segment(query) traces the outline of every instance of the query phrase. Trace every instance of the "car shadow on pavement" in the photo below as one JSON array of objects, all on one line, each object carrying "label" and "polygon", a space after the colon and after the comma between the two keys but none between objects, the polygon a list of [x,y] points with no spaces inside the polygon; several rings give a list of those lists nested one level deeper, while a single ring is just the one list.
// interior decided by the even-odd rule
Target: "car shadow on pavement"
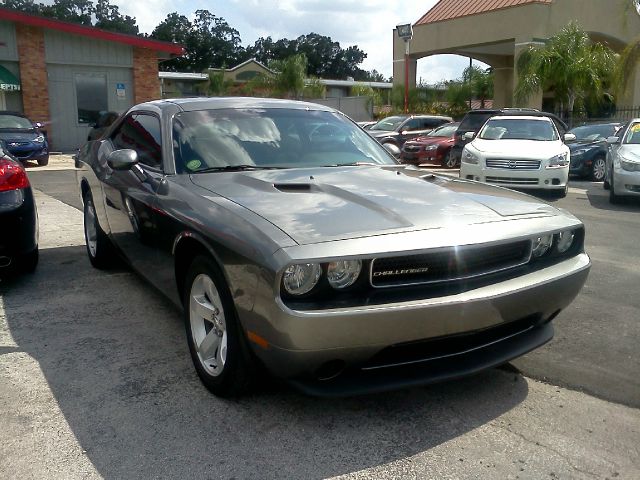
[{"label": "car shadow on pavement", "polygon": [[627,212],[640,212],[640,198],[630,197],[621,199],[620,204],[612,204],[609,200],[609,196],[589,191],[586,195],[592,207],[604,210]]},{"label": "car shadow on pavement", "polygon": [[[0,292],[9,333],[15,345],[0,354],[13,355],[25,351],[24,362],[36,361],[45,379],[39,373],[32,378],[24,373],[20,380],[0,389],[10,405],[22,401],[24,388],[32,392],[28,416],[17,406],[11,407],[12,414],[20,417],[21,427],[10,432],[26,445],[22,454],[44,462],[46,438],[43,434],[32,440],[35,427],[47,431],[36,418],[39,412],[60,411],[81,451],[103,478],[323,478],[373,467],[421,453],[490,422],[517,406],[528,396],[528,384],[518,373],[496,369],[451,383],[367,396],[331,400],[308,397],[277,384],[237,400],[222,400],[210,394],[200,383],[190,361],[180,314],[171,303],[125,268],[104,272],[91,269],[83,246],[41,250],[41,262],[36,273],[0,283]],[[47,403],[48,389],[54,397]]]}]

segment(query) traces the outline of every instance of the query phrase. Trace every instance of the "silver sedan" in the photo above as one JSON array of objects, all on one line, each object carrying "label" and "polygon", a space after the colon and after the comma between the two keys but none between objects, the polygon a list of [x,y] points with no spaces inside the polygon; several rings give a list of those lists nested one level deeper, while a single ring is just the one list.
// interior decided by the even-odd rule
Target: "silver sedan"
[{"label": "silver sedan", "polygon": [[604,188],[609,190],[611,203],[618,203],[625,197],[640,197],[640,119],[634,119],[619,131],[618,136],[608,138],[609,147],[606,161],[607,165],[604,183]]},{"label": "silver sedan", "polygon": [[264,369],[315,395],[340,395],[388,389],[451,379],[507,362],[549,341],[553,335],[552,320],[574,300],[587,278],[591,263],[584,249],[584,227],[576,217],[527,195],[470,181],[426,174],[417,168],[398,164],[386,149],[338,111],[319,105],[281,100],[229,98],[164,100],[135,106],[117,120],[101,139],[88,143],[79,153],[78,181],[84,204],[87,253],[94,267],[109,268],[116,253],[182,309],[189,347],[196,371],[207,388],[219,396],[242,393]]}]

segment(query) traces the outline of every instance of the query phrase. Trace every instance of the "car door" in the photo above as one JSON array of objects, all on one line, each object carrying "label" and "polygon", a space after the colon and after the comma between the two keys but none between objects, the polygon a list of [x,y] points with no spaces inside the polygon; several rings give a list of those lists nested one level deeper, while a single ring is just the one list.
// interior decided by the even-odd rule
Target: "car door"
[{"label": "car door", "polygon": [[103,188],[105,196],[106,213],[111,232],[112,240],[135,269],[146,275],[151,271],[155,258],[156,239],[153,212],[156,205],[156,192],[163,178],[162,163],[162,143],[159,117],[151,113],[135,112],[126,116],[100,148],[98,155],[100,163],[106,163],[104,158],[112,151],[122,149],[131,149],[137,151],[138,163],[128,170],[117,170],[107,169],[108,173],[103,180]]},{"label": "car door", "polygon": [[421,119],[417,118],[410,118],[405,122],[399,130],[398,141],[400,147],[409,139],[417,137],[421,132],[422,124]]}]

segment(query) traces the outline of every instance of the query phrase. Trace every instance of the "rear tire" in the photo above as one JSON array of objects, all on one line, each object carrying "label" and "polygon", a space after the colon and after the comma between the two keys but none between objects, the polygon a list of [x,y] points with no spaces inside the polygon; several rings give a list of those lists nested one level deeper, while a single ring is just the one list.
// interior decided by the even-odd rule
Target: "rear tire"
[{"label": "rear tire", "polygon": [[37,246],[36,249],[22,257],[20,264],[21,270],[26,273],[34,273],[36,269],[39,259],[39,252]]},{"label": "rear tire", "polygon": [[199,377],[207,389],[217,396],[224,397],[238,396],[249,390],[253,382],[254,374],[254,363],[236,312],[232,298],[223,275],[218,267],[208,256],[197,256],[192,262],[186,274],[183,293],[184,319],[188,344],[194,366]]},{"label": "rear tire", "polygon": [[91,193],[88,190],[84,195],[84,230],[87,253],[92,266],[99,269],[108,269],[112,264],[115,257],[111,243],[107,236],[101,228],[98,221]]},{"label": "rear tire", "polygon": [[47,166],[49,162],[49,156],[47,155],[46,157],[40,158],[37,161],[38,165],[41,166]]}]

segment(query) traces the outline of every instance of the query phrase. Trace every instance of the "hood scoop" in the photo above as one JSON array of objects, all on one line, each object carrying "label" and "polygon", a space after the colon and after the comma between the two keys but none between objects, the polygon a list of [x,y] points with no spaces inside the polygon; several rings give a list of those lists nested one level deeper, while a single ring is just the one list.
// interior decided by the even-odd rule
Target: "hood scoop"
[{"label": "hood scoop", "polygon": [[274,183],[273,185],[275,189],[284,193],[299,193],[308,192],[312,191],[312,185],[307,183]]}]

